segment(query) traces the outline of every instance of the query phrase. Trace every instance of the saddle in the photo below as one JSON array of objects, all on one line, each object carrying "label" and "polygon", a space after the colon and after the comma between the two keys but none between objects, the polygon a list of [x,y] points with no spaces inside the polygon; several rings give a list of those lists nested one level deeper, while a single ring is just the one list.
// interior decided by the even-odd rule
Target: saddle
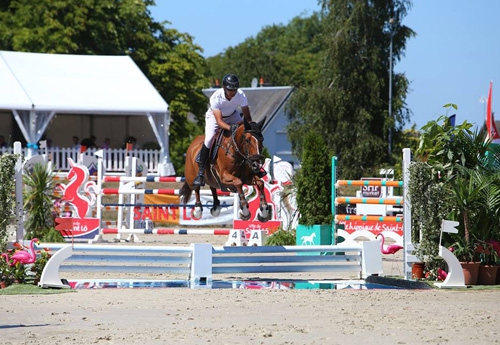
[{"label": "saddle", "polygon": [[219,173],[215,167],[215,163],[217,159],[218,148],[222,146],[222,141],[225,136],[230,136],[232,132],[218,128],[215,134],[214,141],[210,149],[209,158],[209,168],[214,178],[216,179],[219,189],[224,192],[236,192],[236,189],[230,189],[223,187],[221,179]]},{"label": "saddle", "polygon": [[[231,135],[230,131],[224,130],[220,128],[216,130],[214,137],[214,142],[211,147],[209,153],[209,158],[208,160],[209,168],[212,173],[218,184],[219,189],[225,192],[234,192],[237,190],[230,190],[223,187],[219,174],[215,167],[214,163],[216,162],[217,158],[218,147],[222,146],[222,141],[224,136]],[[200,154],[201,150],[199,150],[196,159],[196,163],[200,163]]]}]

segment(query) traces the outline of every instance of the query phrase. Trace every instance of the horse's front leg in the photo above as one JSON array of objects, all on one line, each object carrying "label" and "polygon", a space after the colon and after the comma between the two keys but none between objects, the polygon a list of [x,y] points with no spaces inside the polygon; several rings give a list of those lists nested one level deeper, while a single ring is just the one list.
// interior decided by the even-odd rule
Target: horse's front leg
[{"label": "horse's front leg", "polygon": [[215,188],[211,187],[210,188],[212,193],[213,199],[213,205],[210,211],[212,216],[215,217],[217,217],[220,213],[221,209],[220,202],[217,195],[217,191]]},{"label": "horse's front leg", "polygon": [[250,212],[248,203],[245,197],[243,190],[243,184],[241,180],[233,175],[224,172],[222,182],[228,185],[233,185],[237,192],[239,198],[240,210],[239,215],[240,219],[245,220],[249,220],[251,216],[251,212]]},{"label": "horse's front leg", "polygon": [[203,211],[203,209],[200,197],[200,187],[196,187],[198,188],[194,189],[195,195],[195,205],[192,211],[192,215],[193,219],[200,219],[202,215]]},{"label": "horse's front leg", "polygon": [[264,222],[268,221],[269,220],[271,216],[271,212],[270,207],[267,202],[265,194],[264,181],[260,179],[255,178],[254,182],[259,192],[260,204],[257,217],[259,221]]},{"label": "horse's front leg", "polygon": [[243,184],[241,183],[237,185],[235,184],[236,189],[238,194],[240,206],[240,210],[239,215],[242,220],[249,220],[251,217],[251,213],[249,207],[248,201],[246,200],[245,195],[242,188]]}]

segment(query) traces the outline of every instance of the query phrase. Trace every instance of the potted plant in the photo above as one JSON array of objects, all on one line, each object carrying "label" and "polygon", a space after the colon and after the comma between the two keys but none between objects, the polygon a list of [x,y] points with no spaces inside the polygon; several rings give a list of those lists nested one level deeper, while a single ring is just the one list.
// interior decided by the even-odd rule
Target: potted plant
[{"label": "potted plant", "polygon": [[323,137],[312,131],[305,134],[302,154],[301,167],[293,178],[296,185],[296,201],[299,214],[298,225],[296,231],[296,241],[297,245],[327,245],[335,243],[332,235],[331,188],[332,184],[331,169],[331,158],[328,153],[328,149]]},{"label": "potted plant", "polygon": [[480,263],[477,284],[480,285],[495,285],[499,266],[496,265],[498,259],[498,255],[491,244],[486,242],[481,241],[476,245],[475,250],[479,255]]},{"label": "potted plant", "polygon": [[461,265],[464,275],[464,280],[465,285],[473,285],[477,284],[480,262],[477,258],[477,254],[474,247],[473,243],[467,242],[464,236],[459,234],[455,237],[455,241],[451,247],[453,253],[457,258]]}]

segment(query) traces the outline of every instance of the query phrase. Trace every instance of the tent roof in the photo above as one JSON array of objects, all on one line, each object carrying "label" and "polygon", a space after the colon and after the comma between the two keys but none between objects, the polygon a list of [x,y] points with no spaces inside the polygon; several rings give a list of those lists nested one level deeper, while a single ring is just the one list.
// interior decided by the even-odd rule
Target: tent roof
[{"label": "tent roof", "polygon": [[50,54],[0,51],[0,109],[19,110],[54,111],[58,113],[77,113],[110,114],[114,113],[134,115],[143,115],[147,113],[167,113],[168,105],[143,73],[129,56],[106,56]]}]

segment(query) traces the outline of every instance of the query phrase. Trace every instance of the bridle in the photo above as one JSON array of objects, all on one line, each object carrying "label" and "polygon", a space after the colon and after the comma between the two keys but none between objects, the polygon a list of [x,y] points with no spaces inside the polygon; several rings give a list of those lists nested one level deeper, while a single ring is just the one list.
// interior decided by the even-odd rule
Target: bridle
[{"label": "bridle", "polygon": [[[230,154],[235,160],[238,164],[243,165],[248,165],[254,172],[258,172],[260,168],[264,161],[265,157],[261,154],[256,154],[250,155],[248,148],[248,144],[240,143],[244,150],[244,152],[241,151],[236,139],[236,135],[239,130],[231,133],[231,143],[227,149],[226,148],[226,153]],[[256,141],[258,146],[260,146],[262,140],[259,140],[259,137],[262,137],[261,131],[250,129],[243,131],[243,135],[241,135],[242,141],[245,140],[244,134],[247,133],[251,134],[253,139]],[[234,153],[229,152],[229,147],[234,147]],[[240,156],[241,160],[238,162],[236,155]]]}]

